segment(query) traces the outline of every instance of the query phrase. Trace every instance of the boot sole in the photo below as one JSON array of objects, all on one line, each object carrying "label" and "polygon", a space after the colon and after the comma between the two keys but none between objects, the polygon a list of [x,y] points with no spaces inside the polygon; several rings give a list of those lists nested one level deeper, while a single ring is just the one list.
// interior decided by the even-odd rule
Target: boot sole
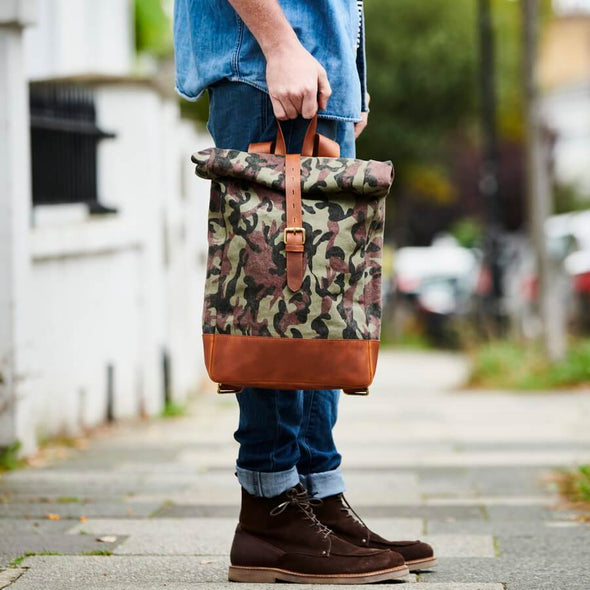
[{"label": "boot sole", "polygon": [[276,568],[258,568],[238,566],[229,566],[228,580],[234,582],[259,583],[273,583],[280,581],[308,584],[363,584],[401,578],[410,574],[407,566],[400,566],[396,568],[358,574],[302,574]]},{"label": "boot sole", "polygon": [[406,561],[406,565],[409,569],[410,572],[414,572],[423,570],[428,569],[437,565],[438,563],[436,558],[429,558],[421,560]]}]

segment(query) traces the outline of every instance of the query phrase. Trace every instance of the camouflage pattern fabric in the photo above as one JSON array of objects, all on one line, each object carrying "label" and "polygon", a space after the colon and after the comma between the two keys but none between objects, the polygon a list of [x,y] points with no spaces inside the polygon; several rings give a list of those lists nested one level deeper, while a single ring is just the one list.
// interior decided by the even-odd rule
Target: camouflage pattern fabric
[{"label": "camouflage pattern fabric", "polygon": [[208,226],[209,246],[203,322],[203,333],[317,339],[379,339],[381,315],[381,257],[385,203],[393,178],[392,163],[341,158],[301,157],[303,226],[306,232],[304,260],[305,275],[302,287],[295,293],[286,286],[286,262],[283,233],[285,226],[284,157],[211,148],[192,155],[198,176],[212,180]]}]

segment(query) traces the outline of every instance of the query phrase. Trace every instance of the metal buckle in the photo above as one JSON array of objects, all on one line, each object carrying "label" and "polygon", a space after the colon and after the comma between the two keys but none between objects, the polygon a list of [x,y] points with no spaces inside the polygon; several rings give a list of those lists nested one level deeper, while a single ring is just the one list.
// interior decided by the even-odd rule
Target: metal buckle
[{"label": "metal buckle", "polygon": [[237,394],[241,392],[243,388],[235,387],[230,385],[222,384],[218,384],[217,389],[217,393],[220,394]]},{"label": "metal buckle", "polygon": [[306,235],[305,228],[299,227],[286,227],[284,231],[284,241],[286,244],[287,240],[287,234],[290,233],[299,233],[302,235],[302,239],[301,243],[304,244],[306,239]]},{"label": "metal buckle", "polygon": [[348,395],[361,396],[368,396],[370,392],[369,387],[365,387],[367,388],[349,389],[344,389],[343,392]]}]

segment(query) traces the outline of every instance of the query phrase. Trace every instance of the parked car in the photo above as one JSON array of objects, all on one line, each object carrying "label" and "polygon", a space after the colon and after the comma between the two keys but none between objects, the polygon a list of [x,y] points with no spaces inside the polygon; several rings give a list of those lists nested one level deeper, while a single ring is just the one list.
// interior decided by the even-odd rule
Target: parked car
[{"label": "parked car", "polygon": [[401,330],[399,318],[407,318],[409,314],[417,317],[428,337],[436,344],[448,344],[452,339],[453,326],[455,318],[468,314],[473,293],[478,288],[481,267],[480,256],[477,251],[458,246],[454,238],[446,237],[436,240],[430,247],[405,247],[397,251],[394,263],[394,320],[397,330]]},{"label": "parked car", "polygon": [[[551,261],[558,274],[556,278],[560,283],[560,293],[569,323],[576,331],[590,331],[590,210],[552,216],[546,221],[545,228],[547,251]],[[536,269],[536,257],[529,243],[522,247],[516,260],[509,270],[507,278],[511,286],[512,312],[525,335],[534,337],[538,328],[537,311],[539,291],[538,279]]]}]

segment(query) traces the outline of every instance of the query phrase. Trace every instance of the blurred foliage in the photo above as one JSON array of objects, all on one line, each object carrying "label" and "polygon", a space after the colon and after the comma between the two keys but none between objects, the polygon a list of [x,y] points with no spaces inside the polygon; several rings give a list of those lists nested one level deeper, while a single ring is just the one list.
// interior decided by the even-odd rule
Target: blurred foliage
[{"label": "blurred foliage", "polygon": [[554,213],[556,214],[565,213],[590,209],[590,200],[587,196],[583,196],[574,184],[569,184],[563,183],[554,185]]},{"label": "blurred foliage", "polygon": [[483,228],[482,224],[479,220],[470,218],[462,218],[453,223],[449,229],[449,233],[456,239],[460,246],[467,248],[473,248],[481,245],[483,234]]},{"label": "blurred foliage", "polygon": [[181,115],[185,118],[193,120],[203,126],[207,123],[208,118],[209,106],[208,95],[206,91],[197,101],[190,101],[180,98]]},{"label": "blurred foliage", "polygon": [[[371,95],[369,125],[358,141],[359,157],[393,160],[396,167],[396,182],[393,193],[395,211],[389,216],[388,225],[399,245],[427,245],[429,237],[447,229],[457,218],[483,216],[482,205],[477,186],[480,161],[480,113],[478,17],[476,0],[430,0],[426,2],[411,0],[367,0],[365,4],[367,27],[368,89]],[[500,166],[502,210],[512,211],[505,223],[510,230],[519,227],[522,221],[524,193],[519,179],[523,176],[524,159],[520,145],[523,139],[523,93],[521,65],[521,3],[509,0],[491,0],[495,45],[497,123],[500,145]],[[542,0],[544,20],[550,15],[550,0]]]},{"label": "blurred foliage", "polygon": [[380,159],[393,159],[398,166],[408,162],[424,163],[440,154],[444,147],[442,141],[448,133],[472,118],[476,108],[476,95],[475,90],[477,58],[475,2],[471,0],[430,0],[426,2],[411,0],[370,0],[365,3],[366,10],[368,87],[371,97],[370,123],[358,142],[359,152]]},{"label": "blurred foliage", "polygon": [[590,465],[582,465],[577,468],[574,479],[574,488],[577,498],[590,503]]},{"label": "blurred foliage", "polygon": [[[169,9],[172,7],[172,0],[134,0],[135,16],[135,29],[136,51],[140,53],[147,53],[159,59],[173,59],[173,27]],[[193,120],[204,126],[208,118],[208,96],[206,92],[198,101],[189,101],[178,97],[182,117]]]},{"label": "blurred foliage", "polygon": [[135,18],[135,35],[136,49],[138,53],[148,53],[158,57],[170,57],[173,52],[173,42],[172,23],[169,15],[165,9],[170,4],[164,0],[134,0]]},{"label": "blurred foliage", "polygon": [[424,327],[415,314],[395,314],[400,310],[395,308],[395,303],[389,303],[385,305],[384,316],[381,328],[380,344],[382,348],[392,348],[426,350],[434,348],[426,333]]},{"label": "blurred foliage", "polygon": [[180,404],[171,401],[167,401],[161,413],[161,417],[166,418],[178,417],[187,415],[188,411],[184,405]]},{"label": "blurred foliage", "polygon": [[544,354],[540,346],[509,341],[495,341],[484,344],[471,350],[470,354],[473,364],[469,385],[478,387],[523,390],[540,390],[570,387],[590,383],[590,338],[572,342],[565,357],[562,361],[551,363]]},{"label": "blurred foliage", "polygon": [[4,471],[9,471],[20,468],[25,464],[24,460],[20,458],[19,453],[21,447],[21,443],[17,441],[6,447],[0,448],[0,474]]},{"label": "blurred foliage", "polygon": [[[560,493],[572,502],[578,503],[582,504],[581,508],[587,507],[590,502],[590,464],[582,465],[570,471],[558,473],[556,479]],[[588,522],[587,517],[581,519]]]},{"label": "blurred foliage", "polygon": [[414,192],[424,195],[428,195],[432,201],[441,205],[452,203],[456,199],[457,193],[456,188],[449,179],[448,172],[442,165],[423,165],[416,163],[407,165],[406,174],[406,185]]}]

